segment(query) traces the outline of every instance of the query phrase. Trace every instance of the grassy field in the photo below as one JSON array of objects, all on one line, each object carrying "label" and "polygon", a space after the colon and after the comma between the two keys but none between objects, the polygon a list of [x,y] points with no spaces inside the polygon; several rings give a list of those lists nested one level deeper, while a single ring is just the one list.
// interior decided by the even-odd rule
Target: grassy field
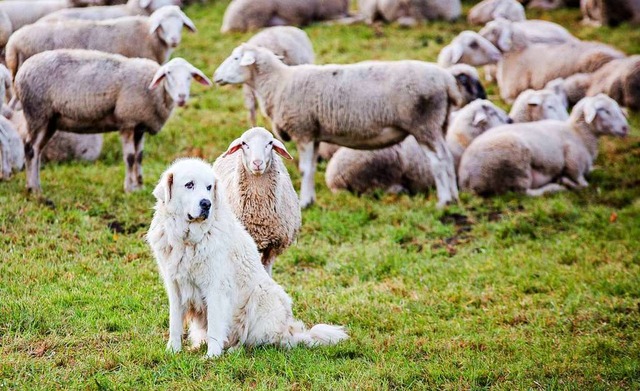
[{"label": "grassy field", "polygon": [[[188,107],[176,110],[162,132],[145,143],[145,189],[133,195],[122,192],[124,168],[118,134],[107,134],[102,156],[97,163],[48,164],[41,173],[47,202],[26,195],[24,172],[0,187],[0,389],[368,389],[601,389],[640,389],[640,114],[631,115],[632,135],[623,140],[603,139],[589,189],[537,199],[511,195],[484,200],[463,193],[460,205],[437,211],[435,195],[406,196],[331,194],[324,184],[324,164],[317,175],[318,203],[303,214],[303,228],[298,241],[274,266],[274,277],[294,299],[294,313],[308,324],[326,322],[346,325],[353,338],[333,348],[283,350],[270,347],[239,350],[215,360],[203,360],[204,351],[167,354],[164,350],[168,335],[168,303],[154,260],[144,240],[154,202],[151,191],[161,172],[178,156],[199,156],[212,161],[248,126],[239,87],[205,89],[198,85]],[[461,23],[431,23],[411,30],[390,26],[313,26],[305,28],[314,43],[319,63],[345,63],[371,59],[416,59],[434,61],[440,48],[468,25]],[[218,31],[227,0],[186,9],[200,32],[186,35],[178,53],[210,75],[237,44],[246,40],[251,34],[221,35]],[[640,29],[625,25],[615,29],[581,27],[578,9],[528,14],[561,23],[581,38],[605,41],[631,54],[640,52]],[[300,178],[293,163],[287,164],[298,189]],[[498,101],[496,86],[488,86],[492,99]]]}]

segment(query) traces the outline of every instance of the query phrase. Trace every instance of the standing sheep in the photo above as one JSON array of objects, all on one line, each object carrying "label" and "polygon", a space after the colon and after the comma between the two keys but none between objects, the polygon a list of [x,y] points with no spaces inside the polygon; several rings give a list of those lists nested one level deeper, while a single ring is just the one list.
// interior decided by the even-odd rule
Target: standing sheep
[{"label": "standing sheep", "polygon": [[483,0],[472,8],[469,12],[467,20],[470,24],[479,25],[483,25],[495,19],[500,18],[513,21],[522,21],[526,19],[524,7],[515,0]]},{"label": "standing sheep", "polygon": [[510,111],[509,116],[517,123],[538,121],[546,119],[550,119],[562,121],[566,120],[569,116],[567,109],[563,101],[562,97],[552,90],[533,90],[529,89],[522,92],[515,101]]},{"label": "standing sheep", "polygon": [[314,174],[316,170],[318,145],[321,140],[355,148],[369,149],[389,146],[401,141],[409,135],[415,136],[434,169],[440,207],[458,199],[453,160],[443,136],[451,106],[460,103],[461,97],[455,79],[451,74],[435,65],[417,61],[373,62],[345,65],[308,65],[286,66],[269,50],[252,45],[242,44],[215,71],[215,81],[220,84],[236,84],[247,83],[264,103],[265,114],[271,119],[274,131],[284,140],[293,139],[298,147],[302,179],[300,199],[302,207],[308,207],[315,202]]},{"label": "standing sheep", "polygon": [[279,155],[287,159],[292,159],[285,146],[264,128],[252,128],[243,133],[241,137],[232,142],[226,152],[214,162],[214,171],[224,187],[226,198],[234,213],[247,230],[256,243],[261,256],[261,262],[271,277],[274,260],[295,240],[301,225],[301,211],[297,196],[286,168]]},{"label": "standing sheep", "polygon": [[162,64],[168,60],[173,49],[177,47],[181,40],[181,32],[184,25],[193,32],[197,31],[194,24],[177,6],[165,6],[156,11],[149,17],[142,16],[126,17],[103,21],[81,20],[74,20],[55,22],[42,22],[26,26],[11,36],[6,48],[6,63],[14,76],[22,64],[33,55],[47,50],[62,49],[86,49],[118,54],[128,57],[148,58]]},{"label": "standing sheep", "polygon": [[[424,159],[420,146],[414,137],[410,136],[403,141],[391,147],[370,151],[355,150],[348,148],[340,148],[327,165],[325,179],[328,187],[334,192],[346,190],[359,194],[366,193],[376,189],[381,189],[390,193],[407,192],[413,194],[420,192],[428,192],[434,186],[434,174],[428,160]],[[473,139],[488,129],[503,124],[512,122],[505,112],[487,100],[476,100],[463,108],[458,112],[447,132],[447,144],[452,153],[457,167],[460,156]]]},{"label": "standing sheep", "polygon": [[366,22],[370,24],[379,19],[388,22],[392,22],[397,21],[400,25],[413,26],[424,20],[431,20],[440,19],[448,21],[452,21],[458,18],[461,14],[461,5],[460,0],[358,0],[358,7]]},{"label": "standing sheep", "polygon": [[41,21],[54,21],[74,19],[95,20],[101,20],[112,19],[129,16],[135,16],[140,15],[147,16],[164,6],[171,5],[181,6],[181,0],[128,0],[126,4],[121,5],[103,6],[91,7],[75,9],[65,9],[54,12],[41,19]]},{"label": "standing sheep", "polygon": [[12,123],[7,119],[0,115],[0,179],[7,180],[11,178],[13,172],[21,170],[24,168],[24,149],[20,138]]},{"label": "standing sheep", "polygon": [[233,0],[228,6],[223,17],[221,32],[244,32],[265,27],[283,25],[304,26],[314,21],[340,19],[348,16],[349,0]]},{"label": "standing sheep", "polygon": [[[283,62],[288,65],[310,64],[314,63],[315,57],[312,44],[307,34],[302,30],[296,27],[288,26],[278,26],[265,29],[248,40],[247,43],[269,49],[277,55],[281,57]],[[256,127],[256,98],[254,93],[248,85],[244,83],[243,87],[245,106],[249,111],[249,119],[252,126]]]},{"label": "standing sheep", "polygon": [[499,61],[501,57],[500,51],[489,41],[475,32],[471,31],[463,31],[448,45],[441,49],[437,61],[439,66],[446,67],[460,63],[474,66],[478,66],[495,63]]},{"label": "standing sheep", "polygon": [[183,59],[176,58],[161,66],[151,60],[138,58],[130,59],[122,56],[95,51],[75,50],[58,50],[39,53],[24,63],[15,78],[16,95],[22,104],[29,132],[25,145],[28,191],[41,192],[39,171],[41,152],[57,129],[78,133],[101,133],[120,130],[123,147],[123,157],[126,165],[125,192],[139,189],[142,184],[142,153],[144,133],[155,134],[159,132],[170,115],[175,103],[183,107],[189,97],[191,78],[206,86],[212,83],[197,69]]},{"label": "standing sheep", "polygon": [[476,139],[463,154],[459,170],[460,187],[483,196],[503,193],[509,191],[522,192],[532,196],[574,188],[582,188],[589,185],[584,176],[590,172],[598,151],[598,137],[605,135],[625,136],[628,132],[629,126],[618,104],[603,93],[594,97],[583,98],[574,108],[568,120],[564,121],[549,120],[501,126],[491,130]]}]

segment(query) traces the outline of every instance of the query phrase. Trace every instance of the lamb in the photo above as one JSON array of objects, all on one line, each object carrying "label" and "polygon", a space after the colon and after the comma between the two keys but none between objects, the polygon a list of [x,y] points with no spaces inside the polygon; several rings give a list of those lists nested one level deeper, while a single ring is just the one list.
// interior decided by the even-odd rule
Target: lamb
[{"label": "lamb", "polygon": [[[359,194],[366,193],[379,188],[390,193],[407,192],[413,194],[421,192],[427,192],[434,186],[434,177],[429,161],[425,159],[419,145],[414,137],[409,136],[402,142],[391,147],[372,151],[363,151],[346,148],[340,148],[327,165],[325,179],[328,187],[334,192],[341,190],[347,190]],[[512,122],[505,112],[487,100],[475,100],[460,110],[453,121],[447,132],[447,144],[453,155],[456,167],[464,150],[473,139],[488,129],[499,125]]]},{"label": "lamb", "polygon": [[351,147],[367,149],[385,147],[399,142],[409,135],[414,135],[432,164],[438,191],[439,207],[458,199],[452,156],[447,148],[443,136],[451,106],[459,103],[462,99],[453,76],[440,67],[419,61],[371,62],[346,65],[308,65],[288,66],[282,63],[272,51],[252,45],[244,44],[235,49],[230,56],[219,66],[214,75],[217,84],[248,84],[263,101],[265,114],[271,119],[274,131],[282,140],[294,139],[298,148],[300,159],[299,167],[302,174],[301,195],[301,207],[309,207],[315,200],[314,178],[317,162],[317,147],[321,140]]},{"label": "lamb", "polygon": [[513,21],[522,21],[526,19],[524,7],[515,0],[484,0],[474,6],[468,13],[467,20],[470,24],[479,25],[483,25],[497,18],[502,18]]},{"label": "lamb", "polygon": [[537,196],[552,192],[562,191],[568,188],[577,189],[589,186],[584,176],[590,172],[598,151],[598,137],[605,135],[626,136],[629,130],[629,126],[619,106],[615,101],[603,94],[582,99],[574,108],[569,118],[565,121],[549,120],[501,126],[491,130],[476,139],[463,154],[459,170],[460,187],[483,196],[513,191],[525,193],[531,196]]},{"label": "lamb", "polygon": [[448,67],[454,64],[462,63],[475,66],[497,63],[501,57],[500,51],[490,42],[475,32],[471,31],[463,31],[448,45],[441,49],[437,61],[439,66]]},{"label": "lamb", "polygon": [[562,121],[568,119],[569,115],[566,107],[561,96],[551,90],[534,90],[528,89],[521,93],[515,101],[510,111],[509,115],[516,123],[538,121],[546,119],[550,119]]},{"label": "lamb", "polygon": [[164,6],[170,5],[181,6],[181,0],[128,0],[126,4],[121,5],[101,6],[73,9],[64,9],[52,13],[41,19],[41,21],[56,21],[73,19],[94,20],[101,20],[112,19],[129,16],[136,16],[138,15],[147,16]]},{"label": "lamb", "polygon": [[255,127],[244,132],[242,136],[232,142],[226,152],[215,161],[213,168],[225,191],[226,198],[234,213],[255,241],[261,256],[262,263],[269,275],[272,276],[272,268],[276,258],[293,243],[300,229],[301,223],[301,211],[297,196],[286,168],[279,155],[287,159],[292,159],[285,146],[264,128]]},{"label": "lamb", "polygon": [[174,104],[184,106],[188,98],[192,78],[204,85],[212,85],[203,73],[181,58],[176,58],[161,66],[152,60],[138,58],[130,59],[123,56],[94,51],[64,49],[39,53],[25,62],[15,77],[15,92],[22,105],[28,128],[25,149],[27,173],[27,189],[34,192],[41,192],[39,173],[41,152],[57,129],[78,133],[101,133],[119,130],[123,145],[123,156],[126,166],[125,191],[130,192],[139,189],[142,184],[142,150],[145,131],[154,135],[160,131],[173,110]]},{"label": "lamb", "polygon": [[314,21],[340,19],[348,16],[349,0],[233,0],[228,6],[223,17],[221,32],[244,32],[265,27],[283,25],[304,26]]},{"label": "lamb", "polygon": [[75,20],[48,23],[42,22],[27,26],[12,35],[6,47],[6,60],[9,68],[14,76],[25,60],[36,54],[46,50],[63,49],[86,49],[118,54],[128,57],[135,57],[146,58],[162,63],[166,62],[169,58],[173,49],[177,47],[181,40],[181,31],[184,25],[191,31],[196,32],[195,24],[176,6],[165,6],[156,11],[149,17],[139,16],[119,18],[105,21]]},{"label": "lamb", "polygon": [[0,116],[0,179],[7,180],[11,178],[12,173],[24,169],[24,150],[19,135],[11,122],[3,116]]},{"label": "lamb", "polygon": [[388,22],[392,22],[397,21],[400,25],[409,26],[414,26],[418,23],[424,20],[431,20],[440,19],[448,21],[452,21],[458,19],[461,14],[461,4],[460,0],[358,0],[358,7],[367,24],[370,24],[379,19]]},{"label": "lamb", "polygon": [[[315,62],[315,56],[312,44],[307,34],[302,30],[296,27],[288,26],[277,26],[265,29],[248,40],[247,43],[269,49],[282,58],[283,62],[288,65],[311,64]],[[254,93],[246,83],[243,87],[245,106],[249,111],[249,120],[252,126],[256,127],[256,99]]]}]

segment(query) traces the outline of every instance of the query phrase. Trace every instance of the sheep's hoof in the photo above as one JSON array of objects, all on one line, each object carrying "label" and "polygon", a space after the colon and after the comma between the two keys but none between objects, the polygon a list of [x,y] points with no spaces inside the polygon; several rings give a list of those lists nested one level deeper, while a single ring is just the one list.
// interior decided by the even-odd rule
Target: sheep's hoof
[{"label": "sheep's hoof", "polygon": [[301,209],[306,209],[314,205],[315,201],[314,199],[310,199],[312,200],[305,201],[301,201],[300,205]]}]

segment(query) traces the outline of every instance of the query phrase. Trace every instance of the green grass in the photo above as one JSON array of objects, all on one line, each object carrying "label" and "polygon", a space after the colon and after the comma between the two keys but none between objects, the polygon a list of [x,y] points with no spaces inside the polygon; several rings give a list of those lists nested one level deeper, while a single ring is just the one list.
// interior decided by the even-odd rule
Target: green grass
[{"label": "green grass", "polygon": [[[328,322],[347,325],[352,339],[335,347],[284,351],[273,347],[243,349],[214,360],[203,360],[204,351],[167,354],[164,350],[168,335],[168,304],[154,260],[144,240],[154,201],[150,191],[160,174],[175,157],[197,155],[212,161],[248,126],[239,87],[205,89],[197,85],[188,108],[178,109],[160,134],[146,139],[145,188],[134,195],[122,192],[124,168],[118,134],[107,134],[103,154],[96,164],[72,163],[45,165],[41,175],[47,203],[26,195],[24,172],[0,187],[0,389],[350,389],[598,389],[640,389],[640,114],[631,115],[632,135],[624,140],[604,139],[589,189],[537,199],[511,195],[484,200],[463,193],[461,205],[437,211],[435,194],[411,196],[330,194],[323,182],[324,164],[317,176],[318,204],[303,213],[303,227],[298,242],[275,263],[274,277],[293,298],[295,315],[307,323]],[[468,25],[461,23],[432,23],[416,28],[314,25],[306,29],[314,43],[319,63],[345,63],[371,59],[417,59],[434,61],[440,48]],[[199,28],[198,34],[187,34],[178,53],[211,75],[219,63],[250,34],[220,35],[219,28],[226,1],[189,7],[186,11]],[[561,23],[581,38],[602,40],[630,53],[640,53],[640,29],[625,25],[617,29],[581,27],[578,9],[528,14]],[[297,189],[300,177],[294,165],[287,163]],[[498,101],[496,86],[488,86],[491,98]]]}]

